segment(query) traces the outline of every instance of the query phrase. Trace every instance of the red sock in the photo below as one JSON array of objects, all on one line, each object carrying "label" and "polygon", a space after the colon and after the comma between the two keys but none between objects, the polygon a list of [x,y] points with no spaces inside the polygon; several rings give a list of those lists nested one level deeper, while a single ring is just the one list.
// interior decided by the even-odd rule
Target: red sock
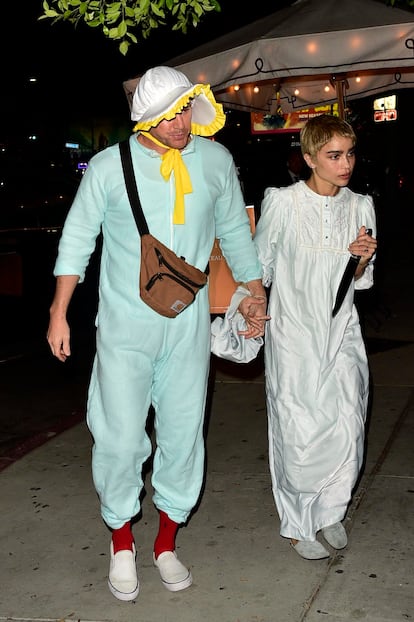
[{"label": "red sock", "polygon": [[113,544],[114,554],[121,550],[132,550],[132,545],[134,541],[133,536],[131,530],[131,525],[129,520],[121,528],[112,530],[112,540]]},{"label": "red sock", "polygon": [[179,525],[179,524],[171,520],[165,512],[159,510],[159,531],[154,543],[154,553],[156,560],[162,552],[175,550],[175,538]]}]

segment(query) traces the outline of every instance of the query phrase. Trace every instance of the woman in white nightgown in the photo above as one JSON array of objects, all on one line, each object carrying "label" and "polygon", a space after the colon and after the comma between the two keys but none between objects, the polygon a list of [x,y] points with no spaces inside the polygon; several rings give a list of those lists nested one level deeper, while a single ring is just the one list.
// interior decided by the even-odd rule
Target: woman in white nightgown
[{"label": "woman in white nightgown", "polygon": [[[309,121],[301,131],[301,146],[305,160],[311,171],[310,178],[285,188],[268,188],[265,192],[255,236],[255,244],[264,269],[264,285],[270,286],[269,303],[265,342],[265,369],[269,440],[269,457],[274,496],[280,519],[280,534],[290,540],[293,547],[305,559],[318,559],[329,556],[329,551],[315,538],[320,529],[324,538],[334,548],[341,549],[347,545],[347,534],[342,524],[363,460],[365,423],[368,397],[368,364],[357,312],[353,302],[354,289],[370,288],[373,283],[373,256],[376,250],[376,220],[371,197],[354,193],[347,187],[355,162],[355,134],[348,123],[330,115],[322,115]],[[361,256],[354,279],[336,316],[332,317],[337,289],[351,254]],[[366,233],[367,228],[372,229],[372,236]]]}]

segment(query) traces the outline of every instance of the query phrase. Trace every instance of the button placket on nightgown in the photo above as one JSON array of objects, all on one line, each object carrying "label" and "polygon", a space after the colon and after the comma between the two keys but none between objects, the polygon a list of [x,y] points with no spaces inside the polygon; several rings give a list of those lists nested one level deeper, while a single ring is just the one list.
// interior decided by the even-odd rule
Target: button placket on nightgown
[{"label": "button placket on nightgown", "polygon": [[325,249],[331,247],[332,243],[332,213],[331,213],[329,197],[324,197],[324,203],[322,211],[322,247]]}]

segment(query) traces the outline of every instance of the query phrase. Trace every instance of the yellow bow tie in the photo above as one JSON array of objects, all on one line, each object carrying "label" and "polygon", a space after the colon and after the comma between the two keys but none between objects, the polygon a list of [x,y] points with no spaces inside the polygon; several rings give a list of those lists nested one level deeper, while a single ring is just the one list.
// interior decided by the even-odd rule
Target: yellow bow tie
[{"label": "yellow bow tie", "polygon": [[[173,219],[174,224],[185,224],[185,217],[184,194],[192,193],[192,186],[190,176],[182,158],[180,150],[171,148],[160,156],[162,160],[160,170],[161,174],[166,181],[168,181],[173,170],[174,172],[175,186],[176,192]],[[167,147],[148,132],[144,132],[145,136],[161,147]]]}]

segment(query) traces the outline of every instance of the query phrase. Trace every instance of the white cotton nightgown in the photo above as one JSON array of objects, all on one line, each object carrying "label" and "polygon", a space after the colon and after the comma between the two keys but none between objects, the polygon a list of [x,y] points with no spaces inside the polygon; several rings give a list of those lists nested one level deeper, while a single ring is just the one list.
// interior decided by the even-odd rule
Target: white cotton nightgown
[{"label": "white cotton nightgown", "polygon": [[[265,341],[265,370],[269,441],[269,463],[275,501],[280,518],[280,534],[285,537],[313,541],[317,531],[344,518],[363,461],[365,424],[368,396],[368,364],[357,311],[353,303],[354,287],[352,283],[338,315],[332,319],[332,311],[338,286],[349,258],[348,245],[356,238],[360,226],[371,227],[376,238],[375,213],[371,197],[353,193],[347,188],[341,188],[335,197],[320,196],[309,189],[304,181],[285,188],[270,188],[266,190],[255,235],[255,243],[264,271],[263,283],[270,287],[269,308],[271,320],[267,323]],[[373,281],[373,265],[371,261],[360,279],[355,281],[355,289],[371,288]]]}]

